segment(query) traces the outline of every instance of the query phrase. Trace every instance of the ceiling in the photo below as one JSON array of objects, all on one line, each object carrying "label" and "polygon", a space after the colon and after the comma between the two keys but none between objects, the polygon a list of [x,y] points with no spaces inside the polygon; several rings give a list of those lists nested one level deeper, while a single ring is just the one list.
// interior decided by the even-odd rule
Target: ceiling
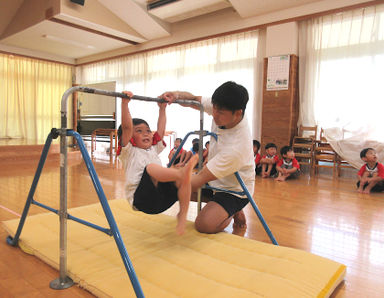
[{"label": "ceiling", "polygon": [[[0,50],[5,47],[12,47],[34,51],[44,54],[75,59],[122,48],[143,44],[156,40],[170,37],[181,23],[222,11],[230,11],[236,18],[243,20],[277,12],[286,9],[294,9],[302,6],[325,2],[330,0],[175,0],[84,0],[84,5],[74,3],[70,0],[0,0]],[[155,8],[149,9],[147,4],[159,6]],[[199,34],[204,35],[204,31]]]}]

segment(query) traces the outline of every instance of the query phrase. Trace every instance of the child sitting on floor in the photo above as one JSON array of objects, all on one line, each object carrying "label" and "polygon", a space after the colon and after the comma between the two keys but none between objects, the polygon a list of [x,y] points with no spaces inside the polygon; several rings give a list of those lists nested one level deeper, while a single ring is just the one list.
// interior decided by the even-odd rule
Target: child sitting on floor
[{"label": "child sitting on floor", "polygon": [[282,157],[278,162],[276,165],[276,168],[278,172],[278,177],[274,180],[279,181],[284,181],[289,177],[298,177],[300,170],[300,166],[298,162],[295,158],[295,155],[293,149],[289,146],[285,146],[281,148],[280,152]]},{"label": "child sitting on floor", "polygon": [[277,146],[273,143],[269,143],[265,145],[266,154],[261,158],[260,162],[262,166],[262,178],[274,177],[277,175],[276,164],[277,163],[279,159],[277,154]]},{"label": "child sitting on floor", "polygon": [[[149,214],[155,214],[160,213],[168,209],[179,199],[180,210],[177,216],[178,221],[176,230],[179,235],[184,233],[186,222],[186,218],[190,200],[191,192],[191,179],[192,171],[197,162],[198,156],[192,157],[185,167],[179,169],[162,167],[160,159],[158,155],[165,147],[163,140],[166,122],[166,103],[159,103],[159,114],[157,132],[152,133],[146,121],[136,118],[132,119],[128,107],[129,99],[122,98],[122,125],[121,146],[122,146],[120,158],[124,165],[126,181],[125,189],[127,198],[134,209]],[[123,92],[130,97],[134,95],[130,92]]]},{"label": "child sitting on floor", "polygon": [[[175,159],[172,165],[176,166],[177,167],[182,167],[185,165],[186,161],[186,152],[182,147],[178,155]],[[182,141],[182,139],[180,138],[176,138],[174,143],[174,147],[170,152],[168,156],[168,157],[169,163],[178,149]]]},{"label": "child sitting on floor", "polygon": [[261,158],[261,154],[259,152],[260,146],[260,142],[257,140],[253,140],[253,148],[255,164],[255,174],[257,175],[261,174],[262,168],[262,166],[260,162]]},{"label": "child sitting on floor", "polygon": [[376,151],[372,148],[364,148],[360,154],[360,158],[366,163],[360,169],[358,173],[358,180],[357,184],[359,193],[363,193],[368,194],[372,191],[384,191],[384,165],[377,161],[377,156]]}]

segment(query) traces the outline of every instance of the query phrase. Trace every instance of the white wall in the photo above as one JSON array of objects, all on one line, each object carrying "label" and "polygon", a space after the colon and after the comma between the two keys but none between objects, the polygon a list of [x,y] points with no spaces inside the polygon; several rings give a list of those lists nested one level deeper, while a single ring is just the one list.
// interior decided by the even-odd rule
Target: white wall
[{"label": "white wall", "polygon": [[276,56],[288,54],[293,54],[298,55],[298,22],[289,22],[291,23],[286,23],[267,27],[266,38],[266,57],[272,56]]}]

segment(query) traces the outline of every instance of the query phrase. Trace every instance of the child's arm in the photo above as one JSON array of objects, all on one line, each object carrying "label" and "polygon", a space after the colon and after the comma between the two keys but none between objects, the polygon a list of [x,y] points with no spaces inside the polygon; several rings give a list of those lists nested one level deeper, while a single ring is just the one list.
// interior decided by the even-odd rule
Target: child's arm
[{"label": "child's arm", "polygon": [[[128,106],[130,99],[122,98],[122,104],[121,109],[122,117],[122,121],[121,125],[122,129],[122,137],[121,144],[123,148],[127,145],[133,134],[133,126],[132,119]],[[123,91],[123,93],[131,97],[133,95],[131,92],[127,91]]]},{"label": "child's arm", "polygon": [[179,165],[182,166],[184,166],[186,162],[186,150],[182,150],[180,157],[180,161]]},{"label": "child's arm", "polygon": [[[188,92],[182,91],[170,91],[163,93],[160,97],[167,101],[168,103],[172,103],[176,100],[180,99],[183,100],[192,100],[197,101],[201,103],[201,96],[196,96]],[[199,110],[199,108],[193,105],[185,105],[183,104],[182,106],[186,107],[190,107]]]},{"label": "child's arm", "polygon": [[168,157],[169,161],[170,161],[174,154],[175,153],[174,149],[172,149],[169,154]]},{"label": "child's arm", "polygon": [[165,132],[166,124],[166,111],[165,111],[167,103],[160,103],[158,104],[159,108],[159,115],[157,125],[157,132],[162,140],[164,136]]},{"label": "child's arm", "polygon": [[384,179],[376,174],[378,173],[376,173],[372,176],[374,177],[367,178],[367,182],[369,183],[373,183],[377,184],[376,183],[381,181]]},{"label": "child's arm", "polygon": [[283,173],[283,168],[281,168],[277,163],[276,168],[276,170],[281,173]]},{"label": "child's arm", "polygon": [[298,169],[295,167],[290,168],[292,169],[286,169],[286,173],[289,174],[295,173]]}]

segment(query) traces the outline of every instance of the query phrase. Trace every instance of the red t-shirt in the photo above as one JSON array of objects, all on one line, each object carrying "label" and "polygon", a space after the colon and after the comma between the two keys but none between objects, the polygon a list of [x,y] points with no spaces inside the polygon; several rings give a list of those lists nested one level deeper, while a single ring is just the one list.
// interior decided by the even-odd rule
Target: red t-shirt
[{"label": "red t-shirt", "polygon": [[[175,153],[176,151],[178,148],[176,149],[177,148],[173,148],[170,152],[171,153]],[[184,149],[182,147],[179,153],[180,155],[182,153]]]},{"label": "red t-shirt", "polygon": [[255,164],[256,166],[260,164],[261,157],[260,153],[257,153],[255,157]]},{"label": "red t-shirt", "polygon": [[[298,169],[300,169],[300,165],[296,159],[297,158],[293,158],[292,161],[292,166]],[[285,159],[281,158],[276,165],[277,166],[281,166],[283,164],[284,160]]]},{"label": "red t-shirt", "polygon": [[[378,176],[384,179],[384,165],[379,162],[377,162],[377,170]],[[359,176],[362,176],[367,169],[367,165],[365,163],[360,169],[358,173]]]},{"label": "red t-shirt", "polygon": [[267,155],[265,155],[261,158],[264,159],[265,158],[274,159],[274,160],[276,164],[279,160],[279,159],[278,155],[273,155],[272,157]]}]

